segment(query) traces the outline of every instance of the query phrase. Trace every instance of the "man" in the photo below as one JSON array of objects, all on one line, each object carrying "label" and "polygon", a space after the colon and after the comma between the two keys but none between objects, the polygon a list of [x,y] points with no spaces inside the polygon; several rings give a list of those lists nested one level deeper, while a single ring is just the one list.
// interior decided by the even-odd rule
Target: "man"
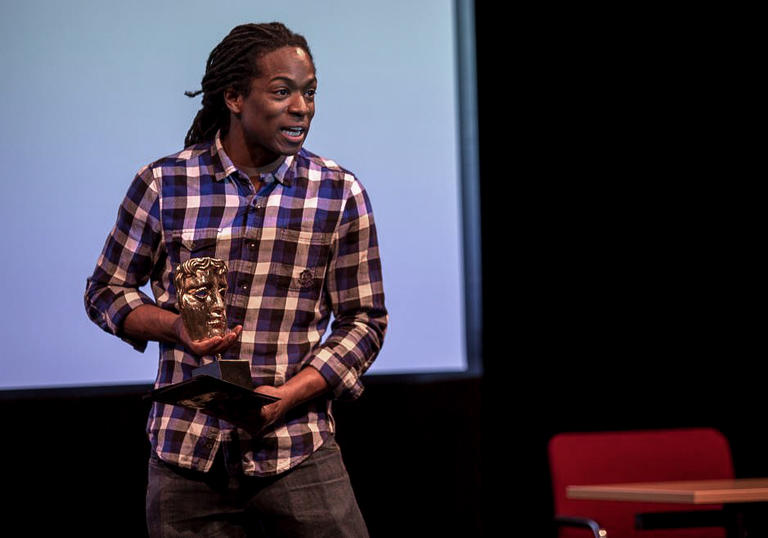
[{"label": "man", "polygon": [[[381,349],[387,323],[375,226],[367,194],[353,173],[302,148],[315,110],[316,75],[312,56],[304,38],[278,23],[237,26],[210,54],[202,84],[203,105],[185,139],[185,150],[141,168],[130,187],[86,290],[86,310],[93,321],[143,351],[149,339],[160,341],[160,360],[156,388],[187,379],[195,367],[211,361],[213,355],[250,360],[255,390],[281,398],[264,408],[251,428],[240,428],[187,408],[153,403],[147,429],[152,450],[147,499],[148,525],[152,536],[200,535],[335,536],[367,536],[334,436],[331,399],[358,397],[362,390],[360,379]],[[192,257],[222,258],[228,266],[227,318],[233,328],[227,334],[193,342],[177,313],[173,269]],[[154,301],[137,289],[150,279]],[[332,312],[334,319],[330,336],[320,343]]]}]

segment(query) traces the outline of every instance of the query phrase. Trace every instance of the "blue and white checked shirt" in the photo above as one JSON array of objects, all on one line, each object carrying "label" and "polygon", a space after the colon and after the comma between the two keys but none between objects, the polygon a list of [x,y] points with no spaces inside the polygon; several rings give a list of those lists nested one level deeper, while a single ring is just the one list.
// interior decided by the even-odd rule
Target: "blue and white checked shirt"
[{"label": "blue and white checked shirt", "polygon": [[[241,337],[222,357],[250,359],[254,384],[280,386],[307,365],[318,369],[333,391],[294,409],[257,438],[227,423],[188,408],[154,402],[146,427],[153,450],[162,460],[187,468],[208,471],[220,446],[239,455],[245,475],[268,476],[288,470],[303,461],[334,432],[331,398],[357,398],[363,389],[360,379],[381,349],[388,321],[375,227],[368,195],[356,177],[333,162],[303,150],[289,157],[273,172],[261,175],[264,185],[257,193],[247,175],[236,168],[224,151],[218,132],[214,141],[197,144],[142,168],[131,184],[92,276],[88,280],[85,296],[86,312],[95,323],[143,351],[147,342],[132,341],[120,332],[125,318],[134,308],[146,303],[177,311],[172,269],[191,257],[211,256],[225,260],[228,266],[227,318],[229,326],[243,325]],[[212,357],[194,357],[180,345],[161,342],[156,388],[188,379],[194,367],[214,361]],[[150,279],[154,301],[138,289]],[[332,313],[334,320],[329,337],[321,343]]]}]

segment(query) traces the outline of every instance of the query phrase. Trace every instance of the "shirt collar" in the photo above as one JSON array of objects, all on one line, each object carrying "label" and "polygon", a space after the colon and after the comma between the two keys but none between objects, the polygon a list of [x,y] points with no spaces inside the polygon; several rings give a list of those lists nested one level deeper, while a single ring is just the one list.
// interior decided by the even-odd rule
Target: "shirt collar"
[{"label": "shirt collar", "polygon": [[[217,157],[221,164],[221,170],[216,171],[214,177],[216,181],[220,181],[229,176],[237,175],[238,170],[225,151],[221,139],[221,130],[217,130],[211,149],[212,156]],[[287,187],[291,187],[293,174],[293,164],[295,160],[295,155],[288,155],[277,169],[269,173],[262,174],[262,179],[266,184],[276,180]]]}]

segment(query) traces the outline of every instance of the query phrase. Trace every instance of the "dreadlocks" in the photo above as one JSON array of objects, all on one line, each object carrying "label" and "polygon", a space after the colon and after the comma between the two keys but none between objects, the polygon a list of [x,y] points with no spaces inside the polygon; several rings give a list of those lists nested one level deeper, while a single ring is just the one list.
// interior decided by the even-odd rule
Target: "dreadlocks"
[{"label": "dreadlocks", "polygon": [[224,100],[224,91],[231,87],[239,94],[247,97],[250,91],[250,81],[260,75],[258,63],[258,59],[265,54],[286,46],[294,46],[302,48],[314,63],[309,47],[305,38],[299,34],[294,33],[280,22],[262,24],[246,24],[235,27],[212,51],[207,61],[205,74],[202,79],[202,89],[194,92],[184,92],[189,97],[194,97],[202,93],[202,107],[198,112],[186,136],[184,147],[213,139],[217,130],[221,129],[223,134],[228,131],[230,114]]}]

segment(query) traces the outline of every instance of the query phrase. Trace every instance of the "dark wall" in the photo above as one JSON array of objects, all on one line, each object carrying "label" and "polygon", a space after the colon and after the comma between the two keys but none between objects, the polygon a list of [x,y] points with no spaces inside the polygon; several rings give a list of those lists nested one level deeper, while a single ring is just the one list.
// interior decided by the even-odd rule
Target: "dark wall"
[{"label": "dark wall", "polygon": [[[143,431],[149,406],[141,397],[150,386],[112,388],[78,397],[70,391],[38,392],[0,400],[0,411],[5,426],[0,460],[5,463],[3,479],[8,495],[1,505],[5,530],[17,527],[24,536],[75,531],[78,535],[145,536],[144,501],[148,444]],[[417,536],[428,534],[473,536],[480,534],[480,442],[478,422],[480,399],[480,380],[450,380],[416,383],[390,378],[370,378],[365,394],[357,401],[336,406],[337,436],[362,510],[373,536]]]},{"label": "dark wall", "polygon": [[[694,35],[676,14],[556,7],[517,7],[503,16],[490,4],[478,2],[477,15],[484,269],[486,382],[491,384],[487,433],[484,477],[493,482],[506,466],[499,463],[501,453],[507,454],[507,508],[498,503],[491,514],[521,514],[516,521],[541,535],[552,515],[546,449],[549,438],[557,432],[698,426],[721,428],[731,442],[737,475],[765,477],[768,439],[763,422],[764,379],[758,374],[764,353],[760,309],[764,298],[754,249],[762,242],[753,206],[756,186],[734,166],[730,126],[721,121],[733,103],[726,78],[713,69],[717,35]],[[502,442],[494,427],[512,432],[512,441]]]}]

